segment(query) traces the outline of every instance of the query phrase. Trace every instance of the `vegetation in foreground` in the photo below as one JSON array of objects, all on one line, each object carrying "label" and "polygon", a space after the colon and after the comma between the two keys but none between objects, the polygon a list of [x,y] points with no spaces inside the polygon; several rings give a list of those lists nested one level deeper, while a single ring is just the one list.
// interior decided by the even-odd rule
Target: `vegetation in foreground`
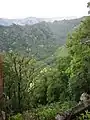
[{"label": "vegetation in foreground", "polygon": [[[9,113],[9,114],[13,112],[16,115],[9,118],[11,120],[24,120],[22,119],[29,120],[53,120],[57,112],[62,112],[70,108],[75,105],[76,105],[79,100],[81,93],[86,92],[90,95],[90,48],[89,44],[90,34],[90,16],[87,16],[84,21],[83,20],[77,29],[71,34],[68,35],[68,38],[66,46],[67,46],[68,52],[67,56],[59,57],[57,57],[52,65],[48,65],[43,62],[37,60],[32,57],[26,57],[17,53],[14,52],[4,53],[4,70],[5,90],[4,88],[5,93],[9,98],[7,105],[6,103],[8,109],[5,110]],[[83,115],[81,117],[76,119],[84,120],[87,115],[89,119],[90,117],[90,116],[89,112],[86,112],[86,115],[81,114]]]}]

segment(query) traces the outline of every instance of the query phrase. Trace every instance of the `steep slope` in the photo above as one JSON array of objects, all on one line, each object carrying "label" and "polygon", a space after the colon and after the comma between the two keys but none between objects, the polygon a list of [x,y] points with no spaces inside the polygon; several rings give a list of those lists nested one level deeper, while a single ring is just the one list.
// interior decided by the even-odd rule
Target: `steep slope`
[{"label": "steep slope", "polygon": [[71,31],[73,30],[77,27],[75,26],[78,26],[83,19],[84,18],[79,18],[79,19],[65,20],[59,21],[55,21],[52,23],[48,23],[49,26],[53,33],[55,33],[55,34],[58,40],[60,37],[60,39],[59,43],[63,44],[64,42],[65,44],[66,38],[69,32],[73,32]]},{"label": "steep slope", "polygon": [[65,44],[66,40],[66,37],[69,31],[70,33],[74,28],[75,27],[79,24],[82,19],[76,19],[74,20],[65,20],[57,22],[58,21],[51,23],[41,22],[37,24],[33,25],[27,25],[23,26],[12,24],[14,25],[8,26],[0,26],[0,51],[17,51],[26,55],[34,56],[38,59],[43,59],[47,58],[53,54],[56,50],[59,47]]},{"label": "steep slope", "polygon": [[31,26],[22,26],[14,25],[6,27],[1,26],[0,29],[0,50],[3,51],[12,51],[10,50],[19,51],[21,53],[25,53],[25,55],[33,55],[40,59],[46,57],[47,57],[53,53],[58,46],[56,41],[57,41],[54,37],[53,33],[50,30],[46,23],[40,23],[42,24]]},{"label": "steep slope", "polygon": [[66,47],[67,46],[62,46],[58,48],[54,54],[55,57],[63,57],[68,55],[68,51]]}]

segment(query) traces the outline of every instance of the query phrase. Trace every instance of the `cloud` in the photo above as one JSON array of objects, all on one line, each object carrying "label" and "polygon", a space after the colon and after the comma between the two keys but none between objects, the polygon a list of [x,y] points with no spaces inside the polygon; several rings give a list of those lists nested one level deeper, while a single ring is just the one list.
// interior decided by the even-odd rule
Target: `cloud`
[{"label": "cloud", "polygon": [[87,4],[88,0],[0,0],[0,17],[11,18],[15,18],[28,17],[32,16],[37,17],[54,17],[71,16],[80,16],[87,15]]}]

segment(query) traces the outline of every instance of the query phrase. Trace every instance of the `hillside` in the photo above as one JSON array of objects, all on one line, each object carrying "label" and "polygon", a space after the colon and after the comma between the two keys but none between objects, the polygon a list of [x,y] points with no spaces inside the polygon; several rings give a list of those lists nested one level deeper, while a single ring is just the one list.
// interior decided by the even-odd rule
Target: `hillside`
[{"label": "hillside", "polygon": [[68,32],[71,32],[75,27],[79,25],[79,24],[82,19],[81,17],[80,19],[68,20],[56,21],[52,23],[50,22],[41,22],[34,25],[29,26],[29,25],[22,26],[14,24],[10,26],[0,26],[0,51],[18,51],[23,54],[33,56],[39,59],[43,59],[48,57],[52,55],[56,50],[59,47],[65,44],[67,35],[68,35]]},{"label": "hillside", "polygon": [[[19,19],[16,24],[13,20],[9,21],[6,19],[3,24],[3,19],[2,21],[2,25],[0,25],[0,85],[1,89],[0,94],[0,120],[73,120],[90,120],[90,15],[77,19],[64,19],[60,21],[51,19],[45,19],[38,21],[37,18],[31,18]],[[82,12],[82,7],[81,3],[76,2],[76,6],[73,1],[71,6],[77,7],[77,16],[79,12],[78,5],[80,7]],[[86,4],[90,12],[90,1]],[[33,10],[39,4],[34,4]],[[40,0],[40,8],[43,12],[41,4],[42,4]],[[66,8],[65,5],[62,4],[62,9]],[[50,8],[50,13],[55,14]],[[52,4],[53,8],[55,8],[55,4]],[[69,2],[66,3],[67,7]],[[69,12],[66,13],[68,16]],[[61,11],[63,15],[63,10]],[[60,14],[58,10],[57,13]],[[72,13],[74,12],[70,10]],[[10,21],[11,23],[8,25]],[[45,10],[46,12],[46,6]]]},{"label": "hillside", "polygon": [[58,48],[54,54],[55,57],[61,57],[68,56],[68,51],[66,47],[64,46],[62,46]]}]

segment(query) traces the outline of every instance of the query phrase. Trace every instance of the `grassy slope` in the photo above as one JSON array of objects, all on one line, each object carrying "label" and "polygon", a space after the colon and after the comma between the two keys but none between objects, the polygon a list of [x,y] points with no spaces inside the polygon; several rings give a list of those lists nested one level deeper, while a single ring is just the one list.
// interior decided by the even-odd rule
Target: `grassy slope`
[{"label": "grassy slope", "polygon": [[68,55],[68,51],[66,47],[64,46],[60,46],[62,47],[59,47],[56,51],[54,55],[57,57],[63,57]]}]

